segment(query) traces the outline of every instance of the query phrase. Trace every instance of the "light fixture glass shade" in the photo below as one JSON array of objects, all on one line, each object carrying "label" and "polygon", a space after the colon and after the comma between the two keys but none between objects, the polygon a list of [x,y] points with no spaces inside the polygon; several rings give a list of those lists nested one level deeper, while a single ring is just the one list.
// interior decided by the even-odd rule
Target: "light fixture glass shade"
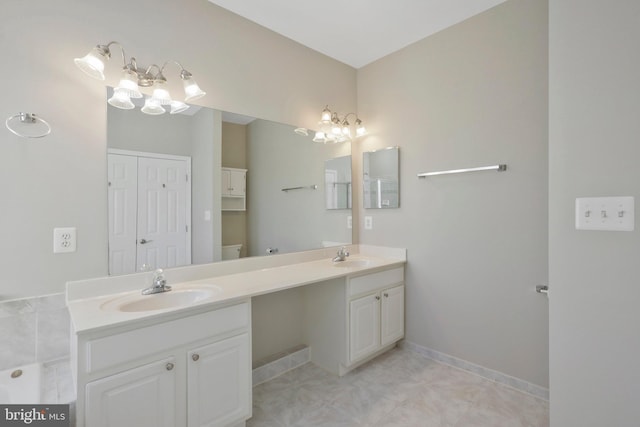
[{"label": "light fixture glass shade", "polygon": [[321,122],[327,124],[329,124],[330,123],[332,118],[332,114],[330,110],[329,111],[328,106],[326,106],[323,110],[321,116]]},{"label": "light fixture glass shade", "polygon": [[129,95],[127,91],[116,88],[114,91],[113,95],[107,102],[114,107],[127,110],[132,109],[135,107],[131,100]]},{"label": "light fixture glass shade", "polygon": [[366,134],[366,130],[362,122],[359,118],[356,118],[356,123],[355,121],[356,129],[356,137],[358,137],[362,136]]},{"label": "light fixture glass shade", "polygon": [[126,91],[131,98],[142,98],[143,96],[139,89],[138,84],[138,77],[136,73],[129,69],[125,68],[123,70],[121,79],[116,90]]},{"label": "light fixture glass shade", "polygon": [[343,125],[342,130],[342,136],[346,139],[350,139],[351,137],[351,131],[348,125]]},{"label": "light fixture glass shade", "polygon": [[174,100],[170,103],[171,107],[170,114],[177,114],[182,112],[188,109],[189,105],[181,101]]},{"label": "light fixture glass shade", "polygon": [[318,131],[315,134],[314,138],[311,140],[314,142],[321,142],[325,143],[326,141],[326,137],[324,132]]},{"label": "light fixture glass shade", "polygon": [[184,90],[185,94],[185,101],[187,102],[195,100],[200,98],[206,95],[206,92],[202,91],[197,84],[191,77],[183,79]]},{"label": "light fixture glass shade", "polygon": [[145,105],[142,107],[141,111],[146,114],[153,115],[160,115],[165,113],[166,112],[162,105],[158,103],[155,99],[151,97],[152,98],[147,98],[145,101]]},{"label": "light fixture glass shade", "polygon": [[156,86],[152,94],[152,100],[153,98],[157,104],[162,105],[170,105],[171,103],[171,98],[169,93],[168,90],[167,90],[160,86]]},{"label": "light fixture glass shade", "polygon": [[104,72],[105,64],[106,59],[109,59],[97,48],[95,48],[82,58],[75,58],[74,61],[77,67],[88,75],[96,79],[101,80],[105,80]]}]

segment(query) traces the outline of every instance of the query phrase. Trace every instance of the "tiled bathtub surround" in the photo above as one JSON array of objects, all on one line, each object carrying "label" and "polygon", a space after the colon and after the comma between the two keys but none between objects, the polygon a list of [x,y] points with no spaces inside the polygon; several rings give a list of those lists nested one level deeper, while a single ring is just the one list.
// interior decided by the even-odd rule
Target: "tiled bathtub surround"
[{"label": "tiled bathtub surround", "polygon": [[0,370],[8,369],[22,365],[37,362],[46,362],[69,357],[70,320],[68,311],[65,305],[65,293],[44,296],[6,301],[0,301],[0,365]]},{"label": "tiled bathtub surround", "polygon": [[545,388],[494,370],[489,369],[455,357],[406,341],[400,341],[399,347],[419,353],[426,357],[454,367],[468,371],[480,376],[511,387],[542,399],[549,400],[549,390]]},{"label": "tiled bathtub surround", "polygon": [[62,359],[49,362],[43,364],[42,383],[42,403],[56,403],[65,404],[72,403],[75,399],[75,391],[71,371],[69,359]]}]

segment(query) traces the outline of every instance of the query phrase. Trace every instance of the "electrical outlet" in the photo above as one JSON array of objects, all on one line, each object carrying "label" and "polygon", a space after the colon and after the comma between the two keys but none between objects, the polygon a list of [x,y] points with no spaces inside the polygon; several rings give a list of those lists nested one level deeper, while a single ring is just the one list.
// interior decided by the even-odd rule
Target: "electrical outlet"
[{"label": "electrical outlet", "polygon": [[76,227],[67,227],[65,228],[54,228],[53,233],[53,253],[67,253],[76,251]]},{"label": "electrical outlet", "polygon": [[370,230],[373,229],[373,220],[372,216],[365,216],[364,219],[364,227],[366,230]]},{"label": "electrical outlet", "polygon": [[352,216],[349,215],[347,218],[347,227],[348,229],[352,229]]}]

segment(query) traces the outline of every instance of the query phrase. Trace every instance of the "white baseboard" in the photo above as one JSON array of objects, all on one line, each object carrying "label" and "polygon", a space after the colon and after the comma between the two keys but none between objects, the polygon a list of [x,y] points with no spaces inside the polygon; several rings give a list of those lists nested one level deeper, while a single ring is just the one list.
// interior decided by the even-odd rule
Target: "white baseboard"
[{"label": "white baseboard", "polygon": [[537,385],[508,375],[449,355],[408,341],[401,341],[398,345],[402,348],[413,351],[433,360],[461,369],[510,387],[548,401],[549,399],[549,389]]},{"label": "white baseboard", "polygon": [[285,355],[277,359],[256,368],[252,370],[253,386],[263,383],[278,376],[283,374],[288,371],[303,365],[311,360],[308,346]]}]

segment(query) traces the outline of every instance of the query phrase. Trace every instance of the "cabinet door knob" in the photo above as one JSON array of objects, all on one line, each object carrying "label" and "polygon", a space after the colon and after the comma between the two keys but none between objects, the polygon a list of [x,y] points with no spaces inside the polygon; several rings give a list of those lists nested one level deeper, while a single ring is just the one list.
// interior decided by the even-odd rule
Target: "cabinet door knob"
[{"label": "cabinet door knob", "polygon": [[382,294],[384,295],[384,297],[388,298],[389,296],[389,294],[387,293]]},{"label": "cabinet door knob", "polygon": [[380,300],[381,299],[379,295],[376,295],[375,298],[376,300]]},{"label": "cabinet door knob", "polygon": [[166,364],[166,370],[170,371],[171,370],[174,368],[174,364],[170,362]]},{"label": "cabinet door knob", "polygon": [[199,355],[197,353],[193,353],[195,354],[191,354],[193,355],[191,356],[193,361],[198,361],[199,359]]}]

